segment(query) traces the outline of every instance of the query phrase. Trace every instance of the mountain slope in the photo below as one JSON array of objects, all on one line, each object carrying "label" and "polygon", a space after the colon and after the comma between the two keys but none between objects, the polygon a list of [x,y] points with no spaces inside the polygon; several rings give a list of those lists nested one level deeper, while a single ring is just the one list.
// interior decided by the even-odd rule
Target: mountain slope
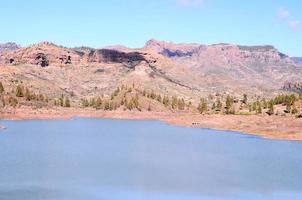
[{"label": "mountain slope", "polygon": [[280,92],[284,82],[292,81],[301,82],[302,76],[302,68],[297,66],[291,59],[271,46],[244,46],[225,44],[208,45],[192,44],[175,44],[162,41],[150,40],[143,48],[139,49],[120,48],[119,46],[106,49],[95,49],[87,47],[77,48],[66,48],[48,42],[44,42],[24,48],[19,48],[13,51],[5,51],[0,56],[0,79],[7,88],[13,88],[18,81],[30,86],[33,90],[48,94],[51,97],[56,97],[62,94],[72,95],[79,100],[85,97],[108,95],[121,85],[130,85],[134,84],[144,89],[166,95],[176,95],[194,102],[199,101],[200,96],[219,93],[224,94],[230,93],[236,96],[241,96],[244,92],[252,96],[269,96]]}]

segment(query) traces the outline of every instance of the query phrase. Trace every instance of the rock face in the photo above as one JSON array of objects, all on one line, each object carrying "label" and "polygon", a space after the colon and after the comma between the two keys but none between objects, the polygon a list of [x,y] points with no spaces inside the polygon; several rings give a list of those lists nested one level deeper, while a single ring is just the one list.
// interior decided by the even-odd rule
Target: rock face
[{"label": "rock face", "polygon": [[15,43],[9,42],[8,43],[0,44],[0,54],[5,51],[11,51],[21,48],[20,46]]},{"label": "rock face", "polygon": [[205,64],[208,65],[239,65],[246,64],[244,65],[259,64],[295,64],[287,55],[281,53],[276,49],[272,46],[244,46],[228,44],[203,45],[195,44],[177,44],[161,41],[151,40],[148,41],[143,49],[156,52],[170,58],[191,60],[192,61],[196,61],[196,64],[201,66]]},{"label": "rock face", "polygon": [[30,80],[38,88],[49,88],[44,92],[57,93],[72,91],[80,96],[91,95],[102,95],[107,91],[111,91],[121,84],[134,83],[165,94],[170,93],[182,96],[200,97],[200,95],[218,93],[229,93],[241,95],[245,93],[257,95],[278,93],[281,87],[286,90],[299,89],[300,84],[289,84],[283,85],[284,82],[297,83],[302,82],[302,68],[291,58],[281,53],[272,46],[243,46],[228,44],[205,45],[197,44],[177,44],[161,41],[149,40],[143,48],[139,49],[120,48],[115,46],[107,49],[95,49],[87,47],[71,48],[62,47],[48,42],[44,42],[25,48],[17,48],[12,51],[3,51],[0,55],[0,71],[6,71],[6,76],[0,76],[0,81],[7,82],[18,79],[25,82]]},{"label": "rock face", "polygon": [[104,49],[101,49],[97,50],[93,50],[89,52],[88,58],[88,62],[107,63],[121,63],[129,67],[130,68],[132,68],[139,64],[141,62],[146,60],[142,53],[136,52],[129,52],[129,53],[117,51],[118,50]]}]

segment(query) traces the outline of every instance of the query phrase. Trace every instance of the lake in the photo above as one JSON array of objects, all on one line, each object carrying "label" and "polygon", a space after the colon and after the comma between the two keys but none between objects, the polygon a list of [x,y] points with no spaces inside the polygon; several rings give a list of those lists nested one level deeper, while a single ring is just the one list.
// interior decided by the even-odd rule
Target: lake
[{"label": "lake", "polygon": [[302,142],[277,141],[262,139],[258,137],[234,132],[172,126],[158,121],[142,121],[75,118],[71,120],[51,120],[0,121],[8,129],[0,131],[0,200],[107,200],[201,200],[255,200],[282,200],[286,199],[295,200],[302,200]]}]

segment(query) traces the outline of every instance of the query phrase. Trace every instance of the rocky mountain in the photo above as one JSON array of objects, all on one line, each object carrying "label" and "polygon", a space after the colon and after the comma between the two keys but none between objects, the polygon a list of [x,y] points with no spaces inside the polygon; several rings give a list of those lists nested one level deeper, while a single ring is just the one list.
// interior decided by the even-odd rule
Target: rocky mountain
[{"label": "rocky mountain", "polygon": [[230,88],[234,88],[242,86],[249,86],[252,91],[255,87],[270,88],[281,88],[280,84],[287,80],[300,80],[301,71],[289,57],[281,53],[272,46],[244,46],[228,44],[201,45],[197,44],[175,44],[167,42],[152,40],[150,40],[143,49],[147,51],[154,51],[172,60],[180,65],[187,66],[193,73],[212,80],[207,85],[220,91],[224,85],[226,89]]},{"label": "rocky mountain", "polygon": [[20,48],[20,46],[15,43],[9,42],[8,43],[0,44],[0,54],[5,51],[12,51]]},{"label": "rocky mountain", "polygon": [[107,95],[120,85],[125,84],[135,84],[147,90],[153,90],[162,94],[182,96],[197,102],[201,95],[216,94],[216,93],[225,94],[229,93],[240,96],[244,93],[252,95],[272,95],[280,92],[286,81],[297,82],[302,81],[302,69],[290,58],[271,46],[245,46],[226,44],[203,45],[199,44],[178,44],[150,39],[142,49],[132,49],[121,46],[113,46],[102,49],[95,49],[87,47],[71,48],[62,47],[48,42],[44,42],[24,48],[17,48],[12,51],[4,51],[0,56],[0,80],[8,87],[12,87],[16,80],[31,85],[32,89],[47,93],[51,96],[63,94],[72,94],[79,98],[98,95]]},{"label": "rocky mountain", "polygon": [[302,65],[302,57],[292,57],[291,59],[294,63],[298,65]]}]

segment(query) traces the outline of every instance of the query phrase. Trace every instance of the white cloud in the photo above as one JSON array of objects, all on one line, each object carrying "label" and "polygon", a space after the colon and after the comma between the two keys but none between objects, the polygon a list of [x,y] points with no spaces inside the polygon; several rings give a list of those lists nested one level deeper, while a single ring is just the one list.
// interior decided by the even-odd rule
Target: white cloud
[{"label": "white cloud", "polygon": [[282,7],[281,6],[278,10],[278,14],[277,12],[278,16],[278,18],[281,19],[286,19],[290,17],[290,12]]},{"label": "white cloud", "polygon": [[282,7],[280,7],[277,11],[278,23],[285,24],[287,25],[290,30],[295,31],[299,31],[300,27],[300,21],[294,18],[290,12],[290,11]]},{"label": "white cloud", "polygon": [[300,27],[300,21],[296,20],[290,20],[288,23],[289,28],[294,31],[299,31]]}]

